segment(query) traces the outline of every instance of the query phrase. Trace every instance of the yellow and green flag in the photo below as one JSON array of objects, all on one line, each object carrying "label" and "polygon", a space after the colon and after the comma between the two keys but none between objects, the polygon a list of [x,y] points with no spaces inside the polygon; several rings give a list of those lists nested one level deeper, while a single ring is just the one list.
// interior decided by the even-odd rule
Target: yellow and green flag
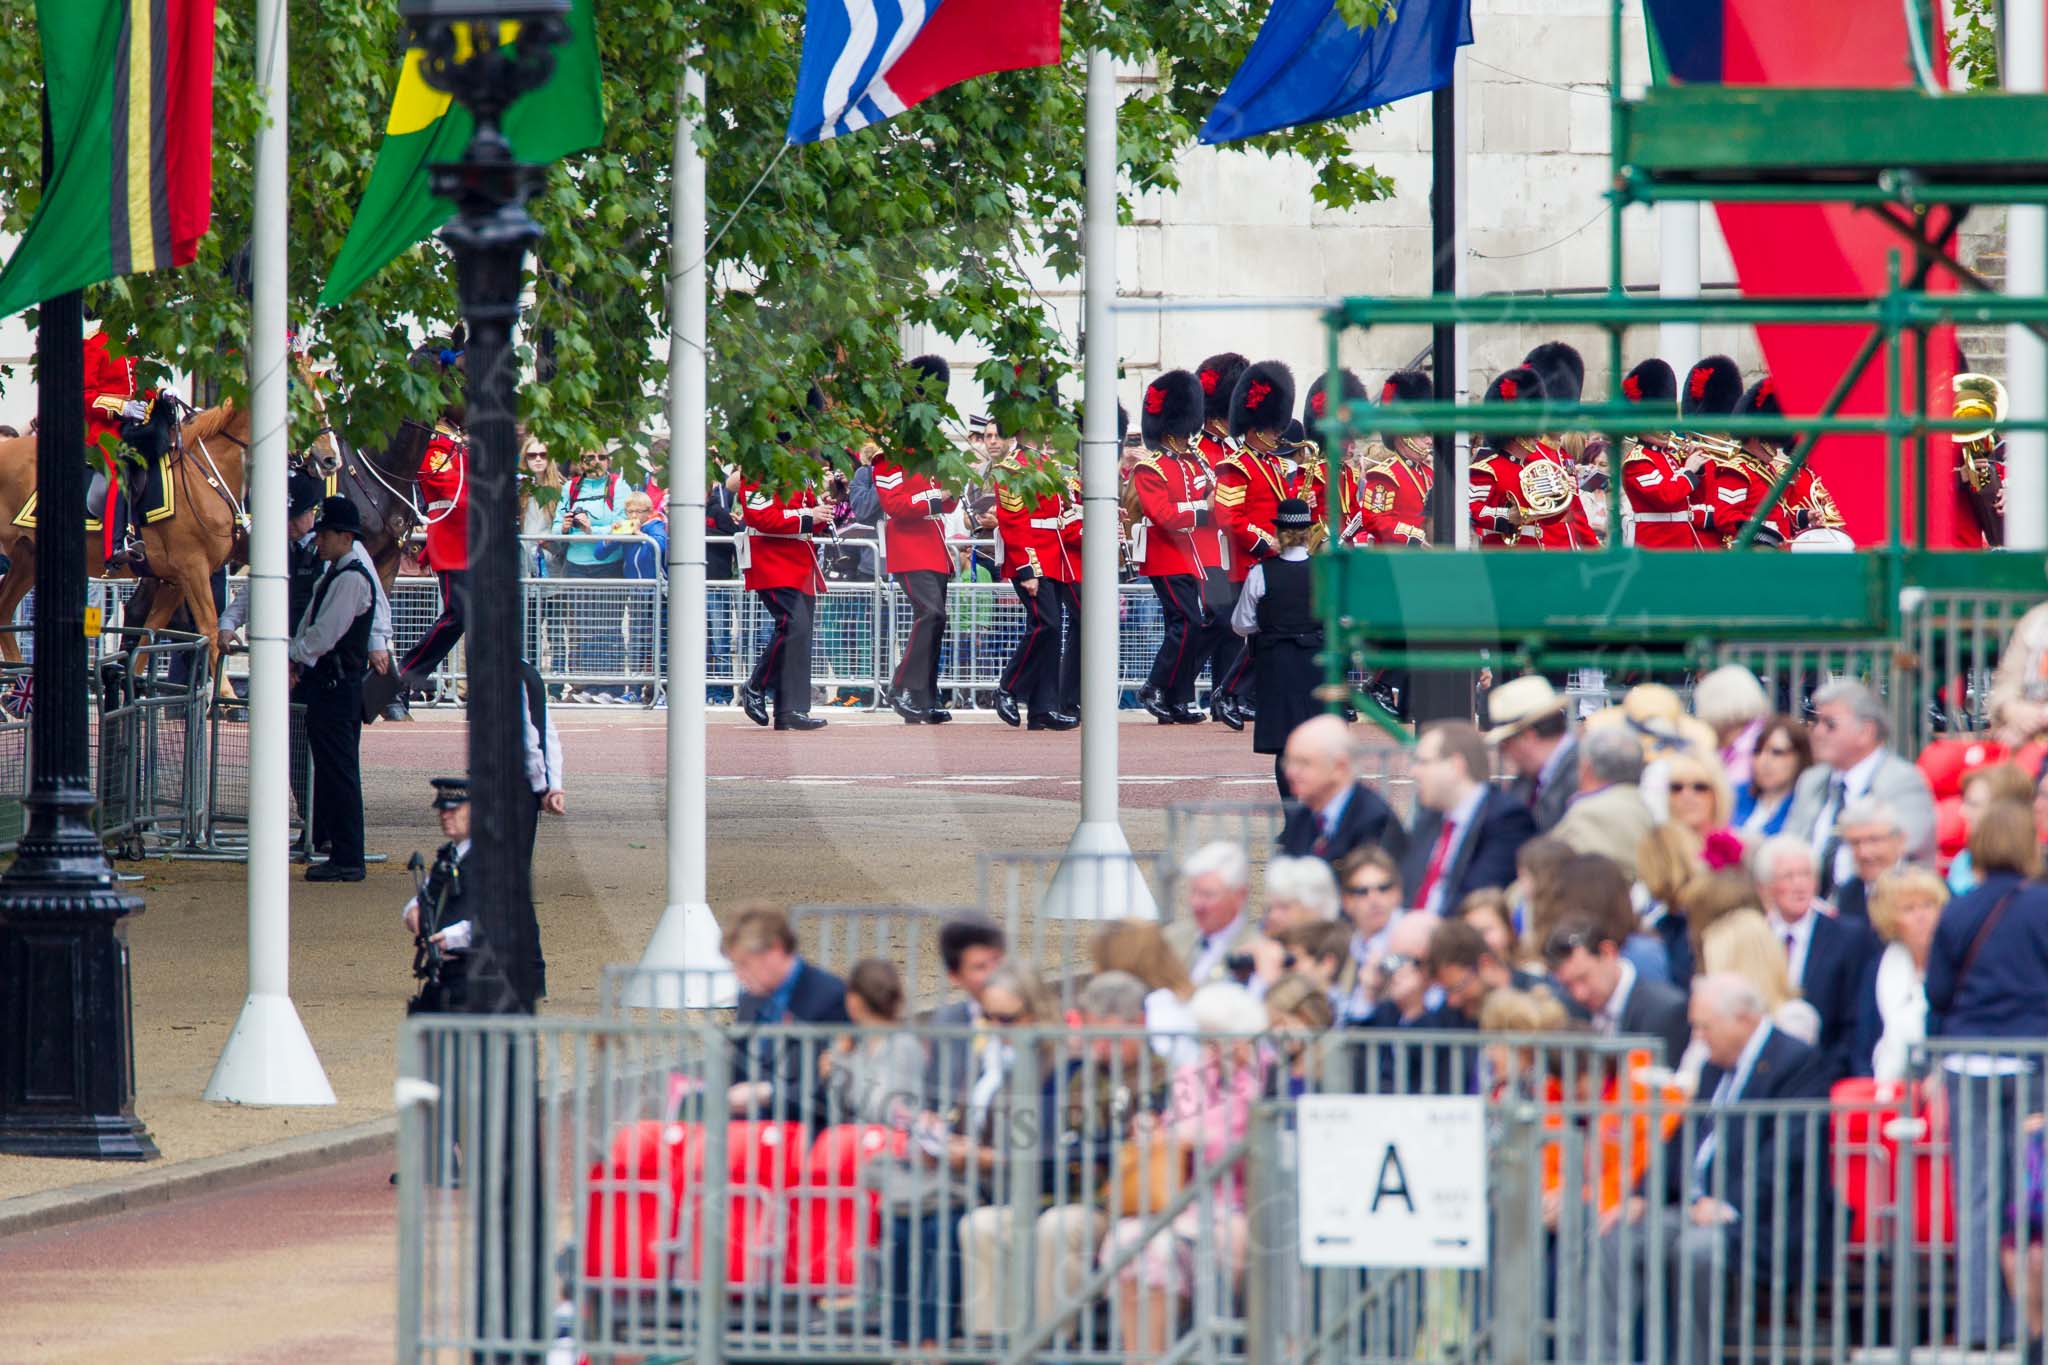
[{"label": "yellow and green flag", "polygon": [[[434,163],[458,161],[474,132],[474,120],[468,111],[428,84],[419,70],[423,54],[415,47],[404,56],[383,141],[355,217],[318,301],[321,307],[334,306],[404,252],[442,227],[456,213],[456,205],[430,191],[430,168]],[[506,113],[502,129],[516,156],[531,164],[543,164],[600,144],[604,133],[600,68],[591,0],[572,0],[569,39],[555,50],[555,68],[547,83],[516,101]]]}]

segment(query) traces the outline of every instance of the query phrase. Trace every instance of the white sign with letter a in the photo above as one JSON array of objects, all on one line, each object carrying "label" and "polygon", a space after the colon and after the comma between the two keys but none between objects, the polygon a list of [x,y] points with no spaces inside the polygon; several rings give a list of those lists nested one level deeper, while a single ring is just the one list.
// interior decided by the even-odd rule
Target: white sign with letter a
[{"label": "white sign with letter a", "polygon": [[1303,1095],[1298,1102],[1300,1252],[1303,1265],[1321,1267],[1483,1268],[1486,1264],[1488,1200],[1484,1109],[1478,1097]]}]

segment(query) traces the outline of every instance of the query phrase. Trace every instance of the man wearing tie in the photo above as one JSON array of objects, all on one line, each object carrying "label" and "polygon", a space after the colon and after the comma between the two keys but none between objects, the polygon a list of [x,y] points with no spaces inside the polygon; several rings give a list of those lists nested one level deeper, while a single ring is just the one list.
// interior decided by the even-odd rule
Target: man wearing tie
[{"label": "man wearing tie", "polygon": [[1863,997],[1862,982],[1869,962],[1882,948],[1869,929],[1831,915],[1818,899],[1815,860],[1804,839],[1784,834],[1765,841],[1756,854],[1755,863],[1772,932],[1786,948],[1789,978],[1821,1018],[1817,1047],[1832,1070],[1831,1081],[1849,1074]]},{"label": "man wearing tie", "polygon": [[1487,780],[1490,768],[1487,744],[1478,729],[1468,723],[1445,721],[1426,726],[1413,751],[1412,766],[1419,807],[1402,868],[1409,906],[1447,915],[1473,890],[1510,885],[1516,878],[1515,857],[1521,846],[1537,834],[1529,808],[1508,793],[1494,789]]},{"label": "man wearing tie", "polygon": [[[1785,1264],[1775,1267],[1789,1283],[1801,1273],[1804,1231],[1810,1225],[1824,1242],[1831,1227],[1825,1125],[1817,1135],[1818,1165],[1810,1169],[1805,1118],[1788,1114],[1724,1115],[1730,1105],[1827,1097],[1832,1077],[1815,1050],[1772,1028],[1757,989],[1740,975],[1722,972],[1695,982],[1690,1007],[1691,1026],[1708,1054],[1696,1094],[1710,1098],[1710,1110],[1680,1127],[1668,1141],[1664,1216],[1651,1223],[1644,1196],[1632,1196],[1598,1240],[1605,1304],[1597,1314],[1598,1360],[1620,1360],[1626,1320],[1617,1305],[1644,1302],[1643,1266],[1651,1255],[1661,1255],[1669,1266],[1667,1330],[1673,1333],[1670,1359],[1705,1365],[1720,1358],[1713,1332],[1715,1298],[1751,1276],[1759,1287],[1770,1285],[1781,1242]],[[1724,1327],[1736,1326],[1735,1296],[1728,1296],[1721,1315]],[[1754,1258],[1750,1267],[1737,1266],[1746,1245]],[[1825,1251],[1815,1248],[1813,1267],[1828,1264]],[[1623,1270],[1634,1278],[1633,1293],[1624,1294]],[[1807,1199],[1818,1202],[1808,1223]]]},{"label": "man wearing tie", "polygon": [[1245,912],[1250,874],[1249,859],[1242,848],[1225,840],[1203,845],[1182,864],[1181,875],[1190,915],[1169,925],[1164,932],[1170,946],[1188,966],[1190,977],[1197,986],[1233,979],[1225,964],[1233,954],[1248,954],[1251,946],[1261,935]]},{"label": "man wearing tie", "polygon": [[1820,895],[1825,899],[1854,875],[1853,860],[1839,819],[1855,801],[1873,797],[1891,808],[1906,836],[1906,858],[1931,865],[1936,853],[1934,804],[1927,781],[1914,765],[1885,748],[1890,721],[1880,699],[1860,683],[1840,680],[1816,692],[1812,742],[1815,763],[1799,778],[1785,830],[1806,838],[1817,859]]},{"label": "man wearing tie", "polygon": [[[736,1010],[738,1024],[767,1026],[800,1023],[850,1023],[843,980],[802,960],[786,912],[770,904],[743,905],[725,931],[720,945],[740,988]],[[817,1064],[818,1040],[787,1035],[779,1037],[753,1037],[735,1053],[730,1103],[735,1117],[804,1120],[821,1127],[827,1120],[822,1079]],[[811,1089],[802,1082],[806,1076],[813,1078]]]},{"label": "man wearing tie", "polygon": [[1897,817],[1886,804],[1872,797],[1849,803],[1836,823],[1851,858],[1854,876],[1838,883],[1832,898],[1840,920],[1870,928],[1869,895],[1880,877],[1902,865],[1906,837]]},{"label": "man wearing tie", "polygon": [[1358,848],[1371,844],[1381,847],[1397,860],[1407,851],[1407,834],[1394,812],[1371,786],[1353,777],[1354,739],[1342,718],[1320,714],[1303,722],[1289,735],[1283,755],[1284,773],[1299,805],[1290,810],[1278,839],[1278,851],[1291,857],[1315,856],[1333,864]]}]

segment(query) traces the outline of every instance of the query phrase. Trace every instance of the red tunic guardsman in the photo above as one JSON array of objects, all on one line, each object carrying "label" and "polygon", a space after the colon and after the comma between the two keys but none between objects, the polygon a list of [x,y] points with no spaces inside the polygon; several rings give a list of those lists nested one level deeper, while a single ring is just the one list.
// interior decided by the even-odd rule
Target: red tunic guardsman
[{"label": "red tunic guardsman", "polygon": [[1138,569],[1151,583],[1162,609],[1165,632],[1138,701],[1160,724],[1198,723],[1205,718],[1193,705],[1194,676],[1201,662],[1197,651],[1207,619],[1202,598],[1202,561],[1192,533],[1211,520],[1206,473],[1191,444],[1204,423],[1204,394],[1198,377],[1186,370],[1175,370],[1159,376],[1145,389],[1140,419],[1142,439],[1149,452],[1132,471],[1131,482],[1140,517],[1136,530]]},{"label": "red tunic guardsman", "polygon": [[[1845,519],[1830,492],[1809,463],[1800,469],[1788,486],[1782,504],[1788,511],[1791,527],[1795,534],[1817,529],[1842,530],[1845,526]],[[1790,462],[1789,451],[1779,455],[1773,462],[1773,477],[1781,476]]]},{"label": "red tunic guardsman", "polygon": [[[1722,467],[1722,480],[1729,483],[1731,471],[1739,477],[1744,500],[1730,506],[1730,515],[1716,520],[1725,532],[1727,544],[1732,547],[1746,522],[1765,506],[1783,465],[1786,453],[1797,442],[1789,436],[1750,436],[1739,439],[1739,456]],[[1803,517],[1808,510],[1795,506],[1790,489],[1767,514],[1754,539],[1755,546],[1769,548],[1787,544],[1801,531],[1809,528]],[[1781,417],[1785,414],[1768,375],[1742,393],[1735,410],[1740,416]]]},{"label": "red tunic guardsman", "polygon": [[430,675],[461,638],[465,630],[468,577],[468,451],[458,409],[452,409],[438,422],[421,461],[415,480],[425,517],[425,562],[437,578],[441,592],[441,613],[401,662],[398,679],[403,689],[426,690]]},{"label": "red tunic guardsman", "polygon": [[[947,586],[955,571],[941,518],[958,507],[958,496],[943,489],[929,474],[909,472],[883,456],[873,464],[874,487],[885,518],[883,533],[886,571],[897,581],[913,611],[906,644],[891,683],[890,704],[907,724],[945,723],[952,715],[937,705],[940,647],[947,629]],[[923,355],[910,360],[911,382],[916,397],[943,400],[950,378],[950,365],[937,355]]]},{"label": "red tunic guardsman", "polygon": [[1212,504],[1211,523],[1192,532],[1202,564],[1203,602],[1208,618],[1196,647],[1195,677],[1205,662],[1210,670],[1211,684],[1209,712],[1211,719],[1227,724],[1232,718],[1221,683],[1234,671],[1247,644],[1229,625],[1241,588],[1243,575],[1232,576],[1229,537],[1215,514],[1213,498],[1217,477],[1237,451],[1229,436],[1230,403],[1238,380],[1250,364],[1238,353],[1220,353],[1203,360],[1195,372],[1204,394],[1204,424],[1195,448],[1205,467]]},{"label": "red tunic guardsman", "polygon": [[740,541],[745,589],[759,593],[774,627],[739,698],[744,711],[757,725],[769,725],[769,694],[773,694],[773,729],[807,731],[825,727],[826,720],[811,716],[811,648],[816,594],[825,587],[812,539],[817,530],[830,528],[832,513],[808,488],[785,496],[771,493],[749,480],[740,489],[744,535]]},{"label": "red tunic guardsman", "polygon": [[[1079,725],[1078,717],[1058,709],[1062,647],[1066,631],[1065,609],[1080,567],[1063,535],[1065,497],[1058,491],[1031,491],[1021,486],[1027,476],[1054,469],[1050,456],[1021,447],[997,465],[997,530],[1001,551],[999,574],[1013,585],[1024,611],[1024,631],[1000,680],[994,703],[998,716],[1010,726],[1025,724],[1032,730],[1067,730]],[[1019,708],[1029,710],[1028,723]]]},{"label": "red tunic guardsman", "polygon": [[[1704,499],[1710,475],[1704,454],[1685,456],[1677,449],[1674,433],[1659,432],[1625,442],[1621,473],[1624,493],[1632,513],[1633,544],[1646,549],[1703,549],[1719,543],[1712,536],[1712,514]],[[1678,388],[1675,373],[1665,361],[1653,357],[1636,365],[1623,380],[1622,395],[1629,402],[1671,414],[1675,423]]]},{"label": "red tunic guardsman", "polygon": [[[1287,477],[1279,452],[1293,418],[1296,389],[1290,369],[1276,360],[1249,365],[1240,378],[1231,398],[1230,431],[1239,448],[1218,473],[1212,503],[1216,519],[1229,535],[1230,577],[1240,586],[1253,564],[1278,554],[1277,523],[1279,504],[1289,497]],[[1214,709],[1235,730],[1257,715],[1249,649],[1240,652],[1232,669],[1217,685],[1223,695]]]},{"label": "red tunic guardsman", "polygon": [[[1474,525],[1482,544],[1569,549],[1597,548],[1598,540],[1582,506],[1576,476],[1561,453],[1540,439],[1523,436],[1486,437],[1492,456],[1473,465],[1472,510]],[[1484,398],[1489,403],[1541,403],[1544,390],[1535,370],[1523,365],[1495,377]]]},{"label": "red tunic guardsman", "polygon": [[84,389],[86,406],[86,446],[89,454],[98,453],[110,463],[120,443],[120,425],[124,415],[137,416],[127,411],[130,403],[141,399],[135,388],[133,358],[114,356],[105,331],[96,331],[83,342]]},{"label": "red tunic guardsman", "polygon": [[[1433,438],[1385,433],[1382,443],[1367,444],[1354,495],[1357,525],[1349,540],[1358,545],[1428,545],[1427,503],[1434,479]],[[1392,373],[1382,387],[1380,405],[1427,400],[1434,394],[1430,379],[1419,371],[1405,370]]]},{"label": "red tunic guardsman", "polygon": [[[1309,444],[1301,457],[1303,474],[1298,495],[1311,502],[1313,514],[1319,524],[1327,524],[1327,483],[1330,473],[1320,452],[1332,451],[1339,493],[1339,525],[1347,530],[1358,524],[1357,492],[1350,474],[1363,443],[1348,434],[1339,445],[1333,445],[1324,424],[1332,415],[1326,390],[1327,374],[1319,374],[1310,386],[1304,400],[1301,422]],[[1365,386],[1349,368],[1339,370],[1342,401],[1357,404],[1366,398]]]}]

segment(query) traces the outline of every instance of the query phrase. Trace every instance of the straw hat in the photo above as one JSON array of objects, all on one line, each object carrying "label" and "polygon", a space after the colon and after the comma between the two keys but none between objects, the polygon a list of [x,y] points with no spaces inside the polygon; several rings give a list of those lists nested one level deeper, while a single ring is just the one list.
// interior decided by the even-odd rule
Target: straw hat
[{"label": "straw hat", "polygon": [[1568,699],[1557,692],[1549,681],[1541,675],[1532,674],[1512,679],[1495,687],[1487,694],[1487,713],[1493,724],[1486,734],[1488,744],[1499,745],[1542,719],[1565,712]]}]

